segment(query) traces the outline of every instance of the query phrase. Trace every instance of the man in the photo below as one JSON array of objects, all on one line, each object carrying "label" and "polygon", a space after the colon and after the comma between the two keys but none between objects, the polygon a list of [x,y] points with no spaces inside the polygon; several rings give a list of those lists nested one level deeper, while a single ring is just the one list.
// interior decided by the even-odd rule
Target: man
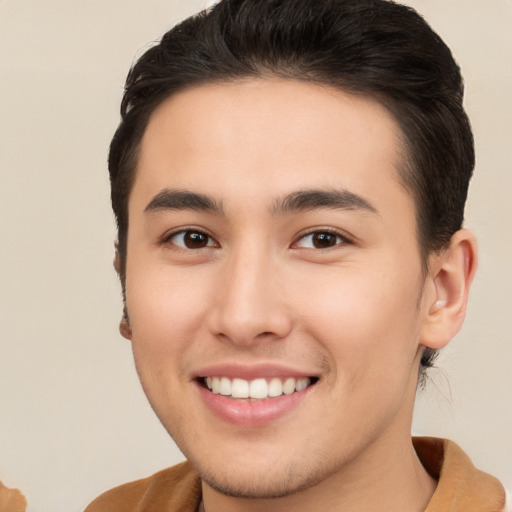
[{"label": "man", "polygon": [[463,106],[462,78],[448,48],[412,9],[383,0],[226,0],[169,31],[130,71],[122,107],[122,120],[112,142],[109,161],[113,206],[119,226],[116,262],[126,303],[120,332],[132,342],[137,371],[152,407],[189,462],[108,492],[87,507],[87,512],[110,511],[369,511],[499,511],[505,509],[505,493],[499,481],[477,470],[455,444],[442,440],[409,438],[415,392],[436,354],[460,329],[476,264],[476,241],[462,225],[468,183],[474,166],[473,136]]}]

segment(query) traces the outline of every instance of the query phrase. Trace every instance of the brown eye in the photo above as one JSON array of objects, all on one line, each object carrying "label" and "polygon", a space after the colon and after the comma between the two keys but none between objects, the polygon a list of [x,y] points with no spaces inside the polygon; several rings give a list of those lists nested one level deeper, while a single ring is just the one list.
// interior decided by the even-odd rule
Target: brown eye
[{"label": "brown eye", "polygon": [[215,246],[215,244],[210,236],[202,232],[198,231],[189,230],[187,231],[183,231],[173,234],[168,240],[178,247],[186,249],[202,249],[202,248]]},{"label": "brown eye", "polygon": [[338,234],[332,232],[326,231],[317,231],[304,236],[298,241],[297,246],[301,248],[320,249],[328,249],[340,245],[345,242],[344,238]]},{"label": "brown eye", "polygon": [[326,232],[322,232],[313,234],[312,241],[313,245],[317,248],[326,248],[335,246],[337,244],[338,238],[335,234]]}]

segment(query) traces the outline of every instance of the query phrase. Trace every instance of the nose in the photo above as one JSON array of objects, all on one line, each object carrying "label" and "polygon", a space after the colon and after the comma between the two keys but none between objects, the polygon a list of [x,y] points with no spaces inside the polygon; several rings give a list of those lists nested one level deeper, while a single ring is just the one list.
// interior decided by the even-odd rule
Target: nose
[{"label": "nose", "polygon": [[292,318],[287,303],[282,270],[277,262],[268,254],[259,254],[254,251],[245,251],[226,259],[218,275],[218,289],[209,312],[209,330],[215,336],[241,346],[251,346],[265,340],[277,340],[286,337],[292,328]]}]

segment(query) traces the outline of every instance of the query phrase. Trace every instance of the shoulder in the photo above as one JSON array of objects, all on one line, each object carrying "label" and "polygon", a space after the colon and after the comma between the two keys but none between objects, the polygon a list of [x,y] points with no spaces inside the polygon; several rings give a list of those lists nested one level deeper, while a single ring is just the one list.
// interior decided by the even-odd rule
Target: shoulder
[{"label": "shoulder", "polygon": [[110,490],[99,496],[86,508],[85,512],[143,512],[151,510],[182,512],[195,512],[200,501],[201,491],[200,479],[189,463],[185,462],[159,472],[147,478],[125,484]]},{"label": "shoulder", "polygon": [[445,439],[429,438],[413,438],[415,449],[423,465],[433,478],[438,481],[436,490],[425,512],[435,512],[446,510],[469,512],[491,511],[496,512],[510,512],[507,507],[505,491],[501,483],[494,477],[476,468],[467,454],[454,442]]}]

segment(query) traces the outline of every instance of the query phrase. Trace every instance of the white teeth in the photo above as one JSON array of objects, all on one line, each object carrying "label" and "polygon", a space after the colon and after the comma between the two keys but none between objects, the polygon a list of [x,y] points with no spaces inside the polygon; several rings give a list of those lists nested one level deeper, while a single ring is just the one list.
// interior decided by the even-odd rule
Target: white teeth
[{"label": "white teeth", "polygon": [[284,382],[283,389],[283,393],[287,395],[293,393],[295,390],[296,380],[293,378],[289,378]]},{"label": "white teeth", "polygon": [[300,378],[299,380],[298,378],[295,387],[295,389],[296,391],[300,391],[306,388],[309,384],[309,379],[307,378]]},{"label": "white teeth", "polygon": [[232,394],[232,388],[230,379],[226,377],[222,377],[220,380],[219,393],[222,395],[228,396]]},{"label": "white teeth", "polygon": [[269,396],[268,390],[268,386],[266,380],[262,378],[251,381],[249,388],[249,394],[250,398],[263,399]]},{"label": "white teeth", "polygon": [[268,396],[271,397],[275,397],[279,396],[283,394],[283,386],[280,378],[272,378],[268,386]]},{"label": "white teeth", "polygon": [[206,385],[213,393],[240,399],[248,398],[257,399],[264,399],[270,397],[277,397],[283,394],[288,395],[296,391],[302,391],[311,384],[310,378],[287,378],[284,382],[279,378],[273,378],[268,382],[265,378],[260,378],[250,381],[239,378],[230,379],[226,377],[206,377],[204,380]]},{"label": "white teeth", "polygon": [[231,395],[235,398],[249,398],[249,381],[238,378],[234,378],[232,382],[231,387]]}]

